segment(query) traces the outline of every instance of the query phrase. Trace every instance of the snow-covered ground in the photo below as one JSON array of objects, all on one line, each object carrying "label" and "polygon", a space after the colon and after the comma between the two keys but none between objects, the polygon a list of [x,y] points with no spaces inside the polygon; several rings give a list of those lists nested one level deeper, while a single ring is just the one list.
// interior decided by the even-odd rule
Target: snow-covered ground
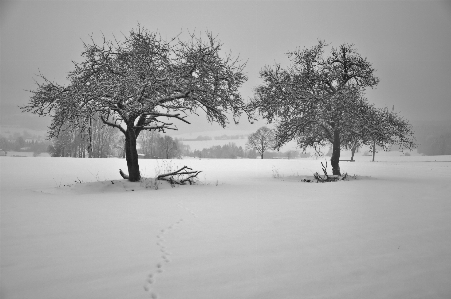
[{"label": "snow-covered ground", "polygon": [[358,179],[324,184],[299,182],[321,169],[320,159],[278,160],[139,160],[144,176],[153,177],[157,169],[186,165],[203,172],[199,176],[201,184],[174,188],[160,184],[157,191],[151,179],[141,183],[130,183],[119,178],[118,168],[126,169],[126,162],[120,159],[89,159],[0,157],[1,187],[1,298],[77,298],[197,298],[447,298],[451,297],[451,156],[437,156],[433,157],[376,155],[377,162],[370,162],[371,158],[358,155],[356,163],[341,162],[342,170]]}]

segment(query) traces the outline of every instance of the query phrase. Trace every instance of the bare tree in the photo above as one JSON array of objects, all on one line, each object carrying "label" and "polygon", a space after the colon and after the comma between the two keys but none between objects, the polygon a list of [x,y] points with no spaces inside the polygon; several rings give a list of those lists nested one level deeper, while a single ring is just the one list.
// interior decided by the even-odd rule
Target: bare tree
[{"label": "bare tree", "polygon": [[116,141],[117,137],[117,130],[114,128],[109,126],[105,126],[100,116],[97,113],[91,120],[90,118],[90,123],[87,136],[85,136],[89,144],[88,149],[89,157],[94,158],[105,158],[109,156],[113,155]]},{"label": "bare tree", "polygon": [[145,158],[166,158],[164,159],[180,158],[182,155],[182,144],[178,140],[166,135],[162,137],[158,132],[152,131],[147,131],[140,134],[139,140],[141,153],[144,154]]},{"label": "bare tree", "polygon": [[49,133],[50,137],[58,136],[63,126],[67,124],[86,130],[93,114],[99,114],[103,124],[118,129],[125,137],[125,149],[128,168],[128,178],[131,182],[140,180],[140,175],[136,145],[139,134],[145,130],[155,130],[163,133],[168,129],[177,129],[171,119],[190,124],[185,117],[190,114],[195,114],[199,109],[204,111],[208,121],[218,123],[224,127],[229,122],[227,115],[231,114],[235,122],[246,108],[238,89],[247,79],[243,72],[245,65],[229,54],[223,56],[222,45],[213,34],[207,32],[205,40],[191,33],[187,41],[183,41],[180,36],[167,41],[161,38],[160,34],[150,32],[139,26],[126,36],[124,41],[109,41],[104,37],[99,45],[92,39],[91,44],[84,44],[83,61],[75,64],[75,69],[68,74],[69,84],[65,86],[52,82],[42,75],[43,83],[39,83],[28,105],[22,107],[22,111],[52,116],[52,122]]},{"label": "bare tree", "polygon": [[248,141],[246,144],[246,148],[249,149],[255,149],[260,155],[262,160],[263,158],[264,152],[270,149],[273,149],[276,144],[275,142],[275,138],[274,131],[266,127],[260,127],[256,132],[249,135],[248,137]]},{"label": "bare tree", "polygon": [[373,66],[355,50],[353,45],[344,44],[336,48],[332,48],[330,56],[322,57],[326,43],[320,41],[317,45],[309,49],[305,48],[288,53],[292,65],[285,69],[278,63],[273,67],[266,67],[259,73],[264,83],[256,88],[256,93],[251,105],[254,109],[258,109],[259,113],[270,122],[276,122],[276,149],[280,147],[291,140],[295,139],[301,148],[313,147],[318,151],[328,144],[332,144],[332,152],[331,163],[334,175],[341,175],[339,164],[340,150],[357,141],[365,145],[371,140],[377,140],[378,144],[399,143],[403,146],[410,147],[414,146],[410,124],[396,114],[383,110],[375,108],[367,102],[363,95],[365,88],[377,86],[379,79],[374,74]]},{"label": "bare tree", "polygon": [[162,144],[164,152],[165,157],[166,159],[175,158],[179,157],[179,146],[178,142],[169,136],[164,136],[162,139]]}]

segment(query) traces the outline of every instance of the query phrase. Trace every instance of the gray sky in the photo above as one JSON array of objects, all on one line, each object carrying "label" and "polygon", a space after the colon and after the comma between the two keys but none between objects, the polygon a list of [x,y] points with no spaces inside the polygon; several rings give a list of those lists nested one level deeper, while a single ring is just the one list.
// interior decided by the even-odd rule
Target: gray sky
[{"label": "gray sky", "polygon": [[[30,94],[27,90],[35,89],[34,79],[39,71],[51,79],[64,83],[66,75],[73,67],[71,61],[80,61],[80,55],[83,49],[82,40],[89,41],[90,33],[99,38],[102,32],[107,36],[119,36],[140,24],[151,31],[159,31],[163,37],[171,38],[183,31],[212,31],[224,43],[224,47],[248,62],[246,70],[249,79],[242,91],[245,98],[251,97],[253,88],[260,83],[258,72],[264,66],[275,62],[288,63],[285,53],[300,47],[312,47],[320,38],[335,47],[343,43],[353,43],[361,55],[368,58],[375,68],[380,81],[376,89],[367,91],[368,99],[379,107],[393,107],[409,120],[451,120],[451,1],[433,1],[98,1],[2,1],[0,5],[0,73],[1,125],[16,124],[27,128],[44,129],[49,124],[49,120],[21,113],[17,106],[27,104]],[[197,130],[205,124],[204,120],[192,117],[193,125],[182,130]],[[237,128],[248,129],[247,120]]]}]

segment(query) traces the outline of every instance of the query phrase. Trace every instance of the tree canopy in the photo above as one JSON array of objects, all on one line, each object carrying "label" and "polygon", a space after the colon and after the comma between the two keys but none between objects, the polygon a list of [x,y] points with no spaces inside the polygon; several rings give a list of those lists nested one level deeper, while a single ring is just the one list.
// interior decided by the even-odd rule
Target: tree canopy
[{"label": "tree canopy", "polygon": [[75,69],[66,76],[70,84],[62,85],[51,81],[41,74],[43,83],[37,83],[37,89],[33,91],[29,104],[23,107],[23,111],[52,116],[52,122],[48,132],[50,137],[58,136],[62,128],[68,124],[73,128],[89,129],[89,120],[97,113],[105,125],[119,129],[125,136],[127,161],[130,180],[135,181],[140,178],[136,149],[136,139],[142,130],[155,130],[163,132],[168,129],[178,129],[171,119],[189,123],[186,117],[190,114],[196,114],[199,109],[204,111],[208,120],[224,126],[229,122],[227,115],[231,115],[235,121],[247,109],[238,90],[247,79],[243,71],[245,66],[240,60],[222,52],[222,45],[212,33],[206,33],[206,39],[191,33],[186,41],[181,40],[180,35],[168,41],[164,40],[159,34],[150,32],[139,26],[125,36],[123,41],[109,41],[104,36],[102,42],[98,43],[91,39],[91,43],[85,43],[82,55],[83,61],[79,63],[74,62]]}]

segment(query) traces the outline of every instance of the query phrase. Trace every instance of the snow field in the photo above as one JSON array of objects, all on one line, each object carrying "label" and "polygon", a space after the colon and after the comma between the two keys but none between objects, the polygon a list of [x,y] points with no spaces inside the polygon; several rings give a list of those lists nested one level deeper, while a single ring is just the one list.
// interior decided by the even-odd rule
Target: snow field
[{"label": "snow field", "polygon": [[369,162],[370,157],[358,157],[358,163],[341,162],[341,169],[351,175],[358,174],[358,180],[323,184],[298,182],[321,170],[320,159],[280,160],[140,160],[141,171],[148,177],[155,176],[155,169],[163,169],[168,164],[202,170],[199,185],[172,188],[162,183],[157,190],[149,183],[131,183],[119,179],[118,168],[126,169],[126,161],[117,159],[24,158],[1,157],[1,298],[449,298],[451,294],[451,199],[451,163],[433,160],[451,161],[451,157],[384,157],[381,162]]}]

